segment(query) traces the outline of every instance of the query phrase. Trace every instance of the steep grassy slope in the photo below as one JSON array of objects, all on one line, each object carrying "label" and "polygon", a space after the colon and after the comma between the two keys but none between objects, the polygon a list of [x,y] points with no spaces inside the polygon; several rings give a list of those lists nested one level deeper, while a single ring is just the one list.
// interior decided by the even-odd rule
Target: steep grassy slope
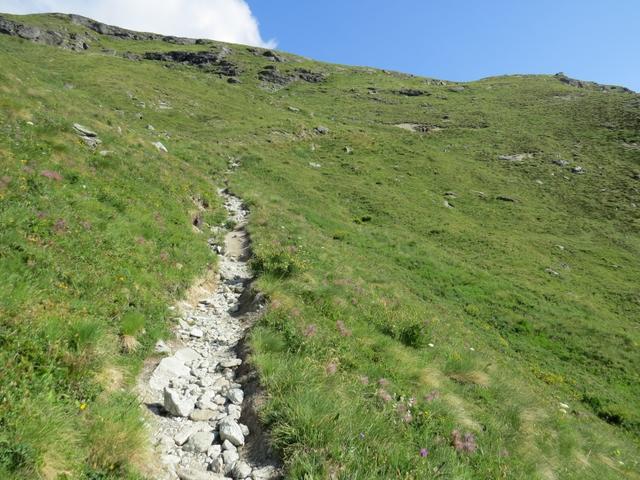
[{"label": "steep grassy slope", "polygon": [[[192,218],[205,204],[204,223],[217,224],[224,218],[214,193],[228,161],[240,163],[230,188],[250,204],[256,268],[272,306],[249,339],[268,398],[262,414],[293,478],[576,478],[640,478],[640,435],[640,292],[639,237],[640,101],[635,94],[576,87],[547,76],[491,78],[461,86],[378,70],[322,64],[286,55],[284,63],[237,45],[223,59],[237,67],[238,84],[228,82],[217,64],[202,68],[135,58],[147,52],[190,51],[221,52],[222,44],[185,45],[102,36],[56,16],[19,19],[42,28],[63,28],[91,39],[87,52],[71,52],[0,35],[0,272],[0,478],[136,478],[145,453],[138,408],[129,386],[156,339],[168,334],[171,302],[213,261],[204,235],[192,229]],[[93,151],[72,131],[75,121],[94,130],[104,143]],[[158,140],[169,148],[165,155],[151,145]],[[141,346],[128,350],[132,336]],[[525,154],[510,161],[499,156]]]}]

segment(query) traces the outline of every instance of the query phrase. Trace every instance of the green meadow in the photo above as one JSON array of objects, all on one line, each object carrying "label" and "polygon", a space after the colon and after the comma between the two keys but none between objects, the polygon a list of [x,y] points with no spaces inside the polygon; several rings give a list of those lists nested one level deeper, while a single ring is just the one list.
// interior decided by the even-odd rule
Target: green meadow
[{"label": "green meadow", "polygon": [[[201,67],[121,57],[123,52],[219,51],[223,44],[187,45],[117,39],[95,34],[87,52],[72,52],[3,35],[0,39],[0,473],[2,479],[139,479],[149,451],[134,387],[136,377],[157,340],[169,338],[174,320],[170,307],[196,279],[217,266],[205,235],[191,226],[200,205],[206,205],[204,225],[219,225],[226,217],[215,190],[225,184],[248,204],[257,286],[270,301],[267,311],[250,333],[251,363],[259,374],[265,397],[261,415],[291,479],[639,479],[640,469],[640,96],[571,86],[552,76],[508,76],[457,84],[392,72],[320,63],[286,54],[281,64],[239,45],[226,45],[240,84]],[[283,86],[259,80],[266,65],[293,75],[300,69],[324,75],[324,81],[297,80]],[[83,30],[57,17],[11,17],[44,27]],[[75,122],[92,129],[103,144],[89,148],[72,129]],[[239,163],[236,173],[227,175],[228,163]],[[153,146],[158,140],[168,148],[166,155]]]}]

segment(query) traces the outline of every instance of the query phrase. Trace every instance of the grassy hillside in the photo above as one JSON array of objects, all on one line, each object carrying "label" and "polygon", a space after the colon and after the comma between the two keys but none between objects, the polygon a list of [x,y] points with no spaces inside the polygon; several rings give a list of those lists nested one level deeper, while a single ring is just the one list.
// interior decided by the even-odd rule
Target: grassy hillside
[{"label": "grassy hillside", "polygon": [[[155,341],[170,334],[172,304],[214,261],[205,236],[191,227],[199,206],[205,204],[204,224],[215,225],[225,218],[215,193],[229,161],[241,164],[229,187],[250,204],[255,269],[271,307],[251,334],[252,359],[268,395],[262,414],[292,478],[612,479],[640,477],[640,213],[640,98],[633,93],[577,87],[551,76],[517,76],[486,79],[462,85],[376,70],[323,64],[278,52],[281,63],[258,49],[215,43],[184,45],[101,35],[58,16],[11,17],[39,28],[63,29],[90,39],[87,51],[74,52],[0,34],[0,355],[0,478],[135,478],[145,459],[145,436],[131,385]],[[201,67],[143,59],[146,52],[211,52],[223,59]],[[92,150],[73,129],[76,122],[96,132],[102,143]],[[169,149],[165,154],[152,145],[159,140]]]}]

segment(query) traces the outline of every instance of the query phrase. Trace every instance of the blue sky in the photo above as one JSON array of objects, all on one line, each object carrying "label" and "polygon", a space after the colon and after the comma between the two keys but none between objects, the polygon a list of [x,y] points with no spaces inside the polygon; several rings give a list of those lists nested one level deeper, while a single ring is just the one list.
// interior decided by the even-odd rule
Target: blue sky
[{"label": "blue sky", "polygon": [[577,78],[624,85],[640,92],[640,0],[457,0],[452,2],[429,0],[335,0],[313,1],[287,0],[249,0],[250,5],[265,38],[275,38],[280,48],[317,59],[341,63],[375,66],[451,80],[466,81],[494,75],[517,73],[555,73],[561,71]]},{"label": "blue sky", "polygon": [[430,0],[153,0],[0,0],[0,11],[18,13],[57,11],[78,13],[121,26],[167,34],[212,38],[233,42],[272,47],[277,43],[279,49],[330,62],[386,68],[449,80],[467,81],[494,75],[521,73],[555,73],[560,71],[577,78],[621,85],[640,91],[640,0],[457,0],[453,2]]}]

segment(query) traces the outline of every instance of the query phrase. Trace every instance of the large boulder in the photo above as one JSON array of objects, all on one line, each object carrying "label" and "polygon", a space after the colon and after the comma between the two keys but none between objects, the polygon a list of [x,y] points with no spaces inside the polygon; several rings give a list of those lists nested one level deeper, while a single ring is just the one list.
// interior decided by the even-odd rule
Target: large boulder
[{"label": "large boulder", "polygon": [[168,357],[163,359],[162,359],[154,371],[149,381],[150,387],[155,390],[161,391],[168,387],[171,380],[178,377],[186,377],[190,375],[190,370],[182,361],[175,357]]}]

